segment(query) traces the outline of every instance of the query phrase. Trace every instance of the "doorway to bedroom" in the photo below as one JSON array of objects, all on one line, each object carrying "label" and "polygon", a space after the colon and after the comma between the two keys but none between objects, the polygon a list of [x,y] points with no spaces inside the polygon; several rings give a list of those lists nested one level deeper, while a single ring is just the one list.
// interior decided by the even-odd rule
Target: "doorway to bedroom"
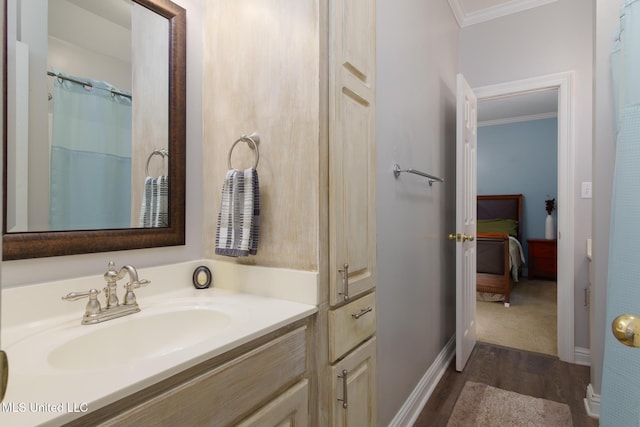
[{"label": "doorway to bedroom", "polygon": [[558,87],[478,100],[477,195],[495,195],[522,194],[522,234],[511,245],[510,257],[512,265],[525,262],[520,268],[513,267],[510,307],[505,307],[499,295],[478,292],[476,306],[478,340],[498,345],[558,356],[557,281],[557,246],[555,228],[557,224],[558,172]]}]

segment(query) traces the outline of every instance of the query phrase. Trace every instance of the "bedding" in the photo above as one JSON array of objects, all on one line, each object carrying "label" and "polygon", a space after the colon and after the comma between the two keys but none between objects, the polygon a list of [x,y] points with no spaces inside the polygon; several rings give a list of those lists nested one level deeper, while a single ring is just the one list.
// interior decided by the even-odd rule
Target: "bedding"
[{"label": "bedding", "polygon": [[515,237],[509,236],[509,249],[510,269],[512,277],[514,282],[518,282],[518,273],[522,265],[524,265],[525,261],[524,255],[522,247],[520,243]]},{"label": "bedding", "polygon": [[518,221],[510,219],[478,219],[477,222],[477,232],[488,233],[506,233],[515,238],[518,236]]}]

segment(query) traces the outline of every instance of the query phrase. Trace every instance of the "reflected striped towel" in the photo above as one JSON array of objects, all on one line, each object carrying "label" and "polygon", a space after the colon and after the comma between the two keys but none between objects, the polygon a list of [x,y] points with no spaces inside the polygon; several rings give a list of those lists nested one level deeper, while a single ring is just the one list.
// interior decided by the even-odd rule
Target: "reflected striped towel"
[{"label": "reflected striped towel", "polygon": [[149,177],[145,178],[144,191],[140,213],[139,227],[165,227],[169,226],[168,207],[168,177],[164,176],[160,176],[156,178]]},{"label": "reflected striped towel", "polygon": [[243,171],[231,169],[227,172],[222,192],[222,198],[220,211],[218,215],[216,235],[215,254],[235,257],[253,255],[257,254],[259,227],[259,183],[257,171],[251,168]]}]

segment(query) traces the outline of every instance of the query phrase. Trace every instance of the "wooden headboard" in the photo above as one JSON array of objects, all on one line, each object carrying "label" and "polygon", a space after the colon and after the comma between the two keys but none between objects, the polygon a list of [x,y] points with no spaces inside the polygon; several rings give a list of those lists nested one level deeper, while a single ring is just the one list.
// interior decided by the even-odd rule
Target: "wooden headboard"
[{"label": "wooden headboard", "polygon": [[518,221],[518,241],[522,236],[523,229],[522,222],[522,194],[516,194],[512,195],[477,195],[477,219],[514,219]]}]

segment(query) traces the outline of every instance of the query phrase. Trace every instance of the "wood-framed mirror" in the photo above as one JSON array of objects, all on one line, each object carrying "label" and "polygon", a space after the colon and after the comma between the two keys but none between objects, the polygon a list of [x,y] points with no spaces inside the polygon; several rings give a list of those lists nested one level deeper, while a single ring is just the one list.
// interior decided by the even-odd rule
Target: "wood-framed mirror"
[{"label": "wood-framed mirror", "polygon": [[[71,169],[68,163],[52,165],[54,147],[58,148],[52,137],[57,129],[48,103],[53,97],[49,88],[57,83],[64,84],[79,80],[79,92],[98,92],[100,82],[108,80],[101,76],[85,75],[76,80],[77,73],[58,73],[47,60],[38,69],[38,46],[27,45],[27,67],[19,68],[16,50],[16,32],[29,31],[24,21],[35,18],[25,17],[25,6],[19,7],[22,0],[4,0],[3,55],[3,147],[4,155],[2,260],[12,260],[180,245],[185,243],[186,107],[186,10],[168,0],[64,0],[72,8],[87,8],[90,3],[101,8],[108,2],[126,3],[141,11],[132,13],[145,15],[161,24],[149,37],[149,25],[131,16],[131,58],[152,51],[158,46],[164,46],[156,58],[162,58],[162,65],[151,70],[152,63],[139,67],[139,60],[131,61],[132,90],[126,91],[110,90],[109,97],[125,99],[129,93],[131,142],[127,155],[99,152],[102,157],[124,159],[129,162],[131,195],[126,197],[128,205],[124,210],[129,219],[129,223],[103,223],[60,226],[53,224],[53,216],[61,211],[56,206],[65,206],[70,202],[58,195],[46,194],[46,209],[35,206],[29,198],[33,188],[51,190],[60,183],[53,170]],[[29,75],[27,86],[30,101],[33,92],[44,93],[45,102],[38,99],[31,104],[44,103],[44,138],[23,137],[26,145],[46,139],[46,149],[33,157],[33,147],[20,149],[15,135],[32,127],[21,122],[17,104],[25,98],[15,94],[19,89],[13,80],[25,69]],[[156,74],[163,75],[165,88],[154,92],[162,92],[163,102],[154,101],[152,88],[146,95],[135,83],[154,79]],[[152,173],[164,176],[165,187],[156,187],[167,195],[163,200],[155,191],[147,193],[149,168],[160,167],[161,171]],[[158,206],[166,204],[160,211],[164,221],[150,224],[142,219],[152,193]],[[136,144],[142,138],[151,138],[159,128],[161,137],[140,149]],[[109,182],[122,175],[108,163],[105,167]],[[108,190],[103,197],[101,191],[93,191],[100,197],[108,199],[122,191]],[[35,73],[45,89],[37,92],[38,86],[30,81]],[[34,167],[31,158],[44,162],[46,172],[42,173],[38,164]],[[47,9],[51,0],[29,1]],[[159,147],[165,154],[154,157],[152,147]],[[45,212],[49,219],[30,221],[34,217]],[[94,131],[92,141],[109,132]],[[81,163],[85,169],[95,169],[92,162]],[[151,107],[151,113],[138,113],[142,107]],[[45,27],[55,26],[45,14]],[[28,176],[20,162],[31,166]],[[73,182],[82,181],[77,174],[68,179]],[[91,34],[96,33],[96,24],[90,24]],[[69,147],[60,147],[60,151],[68,155]],[[45,186],[33,182],[41,178],[45,181]],[[22,173],[26,178],[22,181],[15,178]],[[126,127],[115,135],[127,134]],[[77,197],[77,190],[65,191]],[[31,120],[31,110],[27,109],[27,119]],[[45,39],[50,40],[51,34],[44,34]],[[54,36],[53,46],[60,41]],[[79,217],[92,218],[90,213]],[[54,7],[58,8],[61,1],[57,0]]]}]

